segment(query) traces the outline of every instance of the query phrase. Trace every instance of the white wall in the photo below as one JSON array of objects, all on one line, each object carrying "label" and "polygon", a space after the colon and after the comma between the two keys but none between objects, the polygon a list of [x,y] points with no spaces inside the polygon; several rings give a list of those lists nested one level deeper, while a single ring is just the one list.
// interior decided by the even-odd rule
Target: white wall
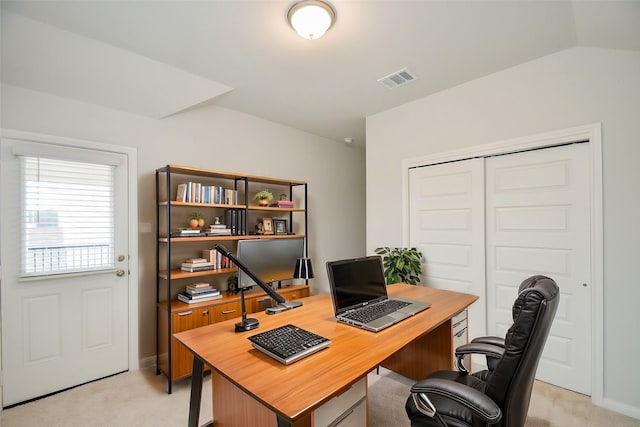
[{"label": "white wall", "polygon": [[4,128],[133,147],[138,149],[138,166],[139,224],[152,224],[152,232],[139,233],[139,255],[140,357],[144,359],[155,355],[155,169],[168,164],[176,164],[308,182],[309,254],[313,261],[316,278],[310,281],[312,293],[328,292],[328,285],[324,265],[326,261],[344,257],[363,255],[365,251],[364,150],[353,147],[248,115],[213,106],[194,110],[161,120],[156,120],[2,84],[0,127]]},{"label": "white wall", "polygon": [[367,189],[367,252],[371,253],[375,247],[385,245],[402,245],[401,163],[403,159],[417,158],[462,148],[600,122],[603,130],[604,268],[604,404],[609,408],[640,418],[640,371],[636,368],[640,345],[640,338],[633,318],[640,300],[640,288],[636,266],[640,257],[640,166],[640,52],[584,48],[574,48],[505,70],[370,117],[367,121],[366,181]]}]

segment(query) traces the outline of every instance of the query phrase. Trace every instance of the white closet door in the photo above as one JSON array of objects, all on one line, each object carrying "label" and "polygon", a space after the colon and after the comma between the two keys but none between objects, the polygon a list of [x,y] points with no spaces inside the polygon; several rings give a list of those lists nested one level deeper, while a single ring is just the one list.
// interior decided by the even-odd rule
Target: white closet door
[{"label": "white closet door", "polygon": [[485,166],[486,171],[487,305],[489,334],[503,336],[512,322],[511,308],[521,281],[534,274],[547,275],[556,281],[561,291],[560,304],[537,373],[537,378],[582,393],[591,394],[591,291],[589,286],[590,268],[590,215],[588,143],[565,146],[487,158]]},{"label": "white closet door", "polygon": [[471,338],[484,335],[486,331],[484,253],[484,195],[483,159],[472,159],[439,165],[411,169],[409,173],[410,217],[410,246],[416,247],[423,253],[425,261],[422,284],[432,287],[470,293],[479,296],[479,300],[469,308],[469,333]]}]

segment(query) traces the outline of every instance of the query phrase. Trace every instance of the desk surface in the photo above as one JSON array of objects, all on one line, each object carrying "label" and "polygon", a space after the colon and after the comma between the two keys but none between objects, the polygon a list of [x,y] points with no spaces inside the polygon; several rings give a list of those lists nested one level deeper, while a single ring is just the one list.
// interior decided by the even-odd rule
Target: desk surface
[{"label": "desk surface", "polygon": [[[234,333],[235,319],[179,333],[174,336],[216,371],[285,419],[293,421],[313,410],[340,393],[409,343],[439,326],[475,301],[477,297],[473,295],[404,284],[397,284],[389,287],[389,294],[402,297],[431,302],[432,307],[381,332],[373,333],[339,323],[334,318],[330,294],[318,295],[302,299],[304,306],[271,316],[258,312],[250,316],[260,320],[260,328],[242,333]],[[287,366],[253,348],[247,336],[290,323],[330,339],[332,343],[328,348]]]}]

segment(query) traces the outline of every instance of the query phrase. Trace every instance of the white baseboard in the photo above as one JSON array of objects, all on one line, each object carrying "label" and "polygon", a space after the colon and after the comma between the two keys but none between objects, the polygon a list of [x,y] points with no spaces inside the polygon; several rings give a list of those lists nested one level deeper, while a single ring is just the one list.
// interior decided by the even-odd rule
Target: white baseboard
[{"label": "white baseboard", "polygon": [[609,398],[604,398],[601,405],[603,408],[625,415],[636,419],[640,419],[640,407],[633,406],[613,400]]},{"label": "white baseboard", "polygon": [[156,365],[156,356],[154,355],[155,356],[150,356],[139,360],[139,368],[142,369],[146,368],[153,367]]}]

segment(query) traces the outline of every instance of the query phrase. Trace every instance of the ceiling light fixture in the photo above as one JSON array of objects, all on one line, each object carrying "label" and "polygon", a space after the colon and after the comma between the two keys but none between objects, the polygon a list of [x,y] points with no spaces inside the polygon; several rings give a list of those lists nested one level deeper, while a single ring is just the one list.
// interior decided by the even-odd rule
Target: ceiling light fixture
[{"label": "ceiling light fixture", "polygon": [[306,39],[313,40],[320,38],[334,23],[336,19],[336,13],[331,4],[323,0],[302,0],[292,5],[287,14],[287,19],[294,30],[302,37]]}]

